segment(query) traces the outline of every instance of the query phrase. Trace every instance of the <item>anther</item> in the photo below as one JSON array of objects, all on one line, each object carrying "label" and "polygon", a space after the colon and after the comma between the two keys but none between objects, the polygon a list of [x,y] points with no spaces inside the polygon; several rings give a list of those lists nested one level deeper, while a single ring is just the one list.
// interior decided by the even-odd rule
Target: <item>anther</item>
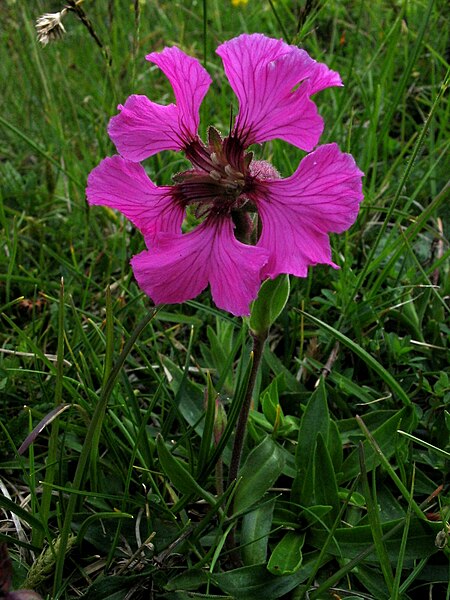
[{"label": "anther", "polygon": [[228,164],[226,165],[225,165],[224,169],[227,175],[231,178],[236,180],[237,179],[244,180],[244,175],[241,173],[235,170],[231,167],[232,166]]},{"label": "anther", "polygon": [[234,182],[227,182],[224,187],[227,192],[232,193],[236,192],[239,186],[237,182],[233,181]]},{"label": "anther", "polygon": [[214,152],[213,151],[210,155],[210,156],[212,163],[216,165],[217,166],[221,166],[220,163],[219,159],[217,158],[217,154]]}]

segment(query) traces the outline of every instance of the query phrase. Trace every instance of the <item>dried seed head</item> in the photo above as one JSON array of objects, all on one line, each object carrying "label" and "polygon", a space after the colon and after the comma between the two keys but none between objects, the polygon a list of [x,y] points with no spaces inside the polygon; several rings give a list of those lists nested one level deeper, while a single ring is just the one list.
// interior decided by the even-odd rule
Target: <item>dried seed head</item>
[{"label": "dried seed head", "polygon": [[38,41],[45,47],[49,42],[61,39],[66,31],[62,23],[63,18],[68,11],[65,7],[61,12],[55,13],[46,13],[38,18],[36,22],[36,28]]}]

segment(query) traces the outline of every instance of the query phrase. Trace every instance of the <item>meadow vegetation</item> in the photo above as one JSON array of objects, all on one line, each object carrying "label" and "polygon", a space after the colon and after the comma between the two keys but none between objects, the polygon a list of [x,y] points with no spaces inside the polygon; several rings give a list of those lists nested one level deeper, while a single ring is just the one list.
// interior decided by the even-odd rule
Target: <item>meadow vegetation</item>
[{"label": "meadow vegetation", "polygon": [[[34,27],[37,16],[63,8],[57,1],[3,1],[0,52],[0,224],[0,386],[1,392],[0,435],[0,542],[7,542],[14,569],[12,587],[34,589],[44,598],[129,599],[148,598],[312,599],[449,599],[450,442],[449,198],[448,7],[441,1],[252,0],[235,6],[226,0],[182,1],[85,0],[81,5],[90,27],[73,12],[64,17],[65,37],[41,48]],[[86,177],[101,159],[116,152],[107,135],[107,122],[130,93],[141,93],[162,104],[173,101],[165,76],[143,59],[146,54],[174,44],[203,62],[214,81],[201,110],[201,135],[211,123],[225,134],[237,106],[214,48],[242,32],[260,32],[298,45],[341,74],[345,87],[326,90],[314,99],[326,123],[321,143],[334,142],[353,155],[364,174],[364,201],[356,224],[346,234],[332,237],[333,256],[340,269],[318,266],[304,279],[291,278],[291,294],[283,311],[272,326],[255,388],[239,485],[221,486],[221,476],[227,474],[234,423],[248,383],[251,343],[247,322],[214,308],[208,290],[195,300],[155,310],[134,280],[128,260],[144,248],[143,239],[120,214],[108,209],[88,206],[85,196]],[[260,158],[271,160],[284,178],[294,171],[303,152],[276,140],[254,150]],[[144,162],[154,182],[165,185],[186,165],[180,154],[167,152]],[[35,426],[45,418],[43,429],[28,437],[29,447],[17,451]],[[226,541],[235,536],[237,552]]]}]

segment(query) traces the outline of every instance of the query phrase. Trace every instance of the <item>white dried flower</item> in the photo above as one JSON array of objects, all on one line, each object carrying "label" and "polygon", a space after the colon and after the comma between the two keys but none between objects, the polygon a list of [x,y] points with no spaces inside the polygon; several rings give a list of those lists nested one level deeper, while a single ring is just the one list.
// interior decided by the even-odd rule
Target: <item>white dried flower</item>
[{"label": "white dried flower", "polygon": [[66,31],[62,23],[62,19],[68,11],[65,7],[61,12],[55,13],[46,13],[38,18],[36,22],[37,37],[39,42],[45,47],[50,42],[62,38],[62,37]]}]

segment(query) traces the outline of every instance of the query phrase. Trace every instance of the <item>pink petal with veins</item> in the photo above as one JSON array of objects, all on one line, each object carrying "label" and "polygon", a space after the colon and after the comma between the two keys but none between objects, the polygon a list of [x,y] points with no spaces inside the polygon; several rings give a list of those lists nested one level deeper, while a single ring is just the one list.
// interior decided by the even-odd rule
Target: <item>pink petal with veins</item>
[{"label": "pink petal with veins", "polygon": [[273,278],[282,273],[287,273],[302,277],[306,276],[308,266],[322,263],[337,267],[332,261],[328,233],[332,232],[341,233],[350,227],[356,219],[360,203],[363,197],[361,181],[363,174],[356,165],[352,155],[341,152],[336,144],[329,144],[318,148],[303,159],[295,173],[289,178],[262,182],[253,199],[257,205],[262,221],[262,233],[257,245],[270,251],[269,261],[263,270],[263,276]]},{"label": "pink petal with veins", "polygon": [[185,210],[173,200],[172,187],[157,187],[150,179],[141,165],[126,160],[117,155],[105,159],[90,173],[86,192],[89,204],[108,206],[121,212],[150,239],[159,232],[180,233]]},{"label": "pink petal with veins", "polygon": [[124,104],[118,107],[121,112],[110,120],[108,131],[120,154],[129,160],[138,162],[163,150],[180,150],[197,137],[200,105],[211,83],[211,77],[196,59],[187,55],[176,47],[165,48],[161,53],[150,53],[146,58],[157,65],[168,78],[174,90],[176,103],[165,106],[152,102],[144,95],[131,95]]},{"label": "pink petal with veins", "polygon": [[135,276],[140,286],[156,304],[167,303],[180,303],[196,297],[210,284],[213,300],[218,307],[237,315],[248,315],[250,302],[255,299],[258,293],[261,281],[260,272],[267,260],[268,254],[265,249],[242,244],[234,238],[232,219],[225,218],[214,222],[205,221],[194,230],[184,235],[176,236],[168,234],[162,234],[157,238],[155,247],[136,256],[131,261]]},{"label": "pink petal with veins", "polygon": [[310,58],[306,51],[260,34],[244,34],[219,46],[217,52],[223,60],[225,71],[231,86],[239,99],[239,112],[236,118],[235,133],[246,146],[277,138],[287,141],[306,151],[312,150],[318,142],[323,129],[323,122],[314,103],[310,99],[311,95],[327,87],[341,85],[339,74]]}]

